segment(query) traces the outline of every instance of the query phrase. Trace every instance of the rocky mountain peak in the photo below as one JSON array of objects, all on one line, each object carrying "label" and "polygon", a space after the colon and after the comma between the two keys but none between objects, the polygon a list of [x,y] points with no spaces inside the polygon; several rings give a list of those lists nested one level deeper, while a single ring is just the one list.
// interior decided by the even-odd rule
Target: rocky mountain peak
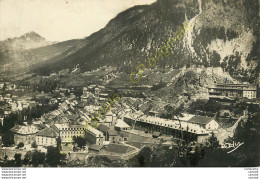
[{"label": "rocky mountain peak", "polygon": [[40,35],[33,31],[29,32],[19,37],[19,38],[30,41],[45,41],[45,38],[41,37]]}]

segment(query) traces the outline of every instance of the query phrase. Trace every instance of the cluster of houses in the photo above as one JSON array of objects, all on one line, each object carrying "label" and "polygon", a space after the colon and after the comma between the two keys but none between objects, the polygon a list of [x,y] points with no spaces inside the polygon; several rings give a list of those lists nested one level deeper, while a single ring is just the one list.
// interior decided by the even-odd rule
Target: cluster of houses
[{"label": "cluster of houses", "polygon": [[114,125],[110,125],[106,123],[100,123],[97,128],[91,127],[90,125],[86,126],[82,124],[73,124],[65,123],[59,124],[57,123],[52,125],[44,124],[46,126],[41,130],[39,125],[35,124],[24,126],[16,126],[13,128],[15,144],[18,145],[21,141],[25,144],[30,144],[34,142],[39,146],[57,146],[57,138],[60,137],[62,143],[73,143],[73,136],[77,137],[81,136],[85,139],[89,147],[98,146],[99,151],[104,145],[112,143],[128,142],[128,136],[121,132],[123,131],[127,131],[131,132],[131,129],[144,131],[151,133],[157,137],[161,134],[170,135],[176,138],[181,138],[181,134],[183,131],[184,136],[189,139],[201,143],[205,142],[210,135],[212,131],[215,131],[219,129],[219,124],[211,117],[188,115],[186,114],[178,119],[174,120],[169,120],[149,115],[136,115],[136,113],[128,112],[122,116],[122,119],[117,119]]},{"label": "cluster of houses", "polygon": [[31,107],[37,105],[38,103],[32,100],[31,101],[31,97],[20,97],[12,94],[9,92],[17,92],[19,91],[26,92],[30,91],[30,87],[28,86],[23,86],[21,85],[17,86],[17,85],[10,82],[0,82],[0,91],[7,91],[7,93],[2,93],[4,94],[0,95],[0,102],[5,102],[8,104],[9,108],[7,108],[7,111],[17,111]]},{"label": "cluster of houses", "polygon": [[[185,114],[177,119],[171,120],[158,117],[158,113],[152,111],[146,116],[140,109],[136,109],[127,105],[125,102],[121,101],[114,106],[111,110],[103,115],[102,120],[99,121],[97,126],[92,125],[91,115],[99,110],[100,106],[107,100],[107,93],[104,88],[91,85],[90,86],[83,88],[83,93],[80,99],[67,97],[62,100],[54,98],[51,103],[58,103],[59,105],[58,109],[44,114],[40,118],[33,120],[32,124],[17,125],[12,128],[14,135],[14,141],[16,146],[22,141],[25,145],[29,145],[35,142],[39,146],[47,147],[48,146],[56,146],[58,137],[61,139],[61,143],[65,145],[69,143],[73,143],[73,136],[84,138],[87,144],[86,148],[99,151],[102,147],[110,144],[126,142],[133,139],[131,136],[137,136],[136,132],[130,132],[133,131],[142,131],[145,133],[152,133],[154,138],[157,138],[163,134],[177,138],[181,138],[183,135],[191,140],[196,141],[201,143],[205,142],[212,132],[219,130],[219,124],[215,121],[214,117],[198,116]],[[71,94],[73,90],[67,91],[60,88],[58,92],[63,93],[67,92]],[[95,100],[92,105],[89,100]]]},{"label": "cluster of houses", "polygon": [[40,104],[35,101],[34,101],[29,97],[19,97],[15,95],[12,95],[11,92],[16,92],[21,91],[23,92],[28,91],[30,90],[29,86],[23,86],[21,85],[17,86],[17,85],[10,82],[0,82],[0,91],[2,92],[0,96],[0,101],[2,105],[5,104],[5,105],[0,107],[4,109],[3,113],[0,114],[0,122],[3,126],[3,121],[6,116],[7,116],[12,112],[21,111],[21,110],[36,106]]},{"label": "cluster of houses", "polygon": [[[49,112],[44,114],[39,118],[33,120],[32,124],[27,124],[25,121],[23,125],[17,125],[11,129],[14,134],[14,141],[16,146],[22,141],[26,146],[35,142],[39,146],[57,146],[57,140],[59,137],[64,144],[73,142],[73,136],[77,137],[81,136],[85,139],[88,145],[93,145],[102,146],[109,143],[109,139],[108,135],[104,136],[108,131],[106,128],[110,130],[115,127],[113,125],[120,126],[120,124],[117,124],[116,115],[110,111],[104,115],[104,118],[100,124],[97,128],[90,125],[92,121],[90,115],[99,110],[100,106],[104,100],[99,100],[107,95],[101,92],[102,87],[93,86],[89,86],[89,88],[84,88],[82,97],[87,94],[89,95],[88,97],[92,96],[96,99],[98,99],[95,105],[89,105],[88,101],[74,99],[69,97],[61,99],[54,98],[53,100],[49,100],[53,103],[58,103],[59,105],[58,109]],[[62,89],[58,89],[60,90],[55,92],[63,93],[68,92],[70,93],[74,90]],[[111,139],[115,138],[114,134],[109,136],[114,136]]]},{"label": "cluster of houses", "polygon": [[10,82],[0,82],[0,90],[16,91],[29,91],[30,89],[30,87],[29,86],[21,85],[17,86],[17,85]]}]

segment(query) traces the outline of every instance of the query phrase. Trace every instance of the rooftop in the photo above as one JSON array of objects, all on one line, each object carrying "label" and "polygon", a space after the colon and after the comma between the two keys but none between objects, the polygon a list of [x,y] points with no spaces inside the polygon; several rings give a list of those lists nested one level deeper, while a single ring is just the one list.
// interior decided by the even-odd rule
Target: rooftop
[{"label": "rooftop", "polygon": [[184,121],[189,121],[192,117],[196,116],[194,115],[185,113],[181,114],[184,116],[180,117],[179,116],[179,120]]},{"label": "rooftop", "polygon": [[[162,118],[157,117],[149,116],[144,115],[140,117],[140,116],[136,118],[131,118],[132,115],[128,115],[124,117],[128,117],[130,119],[142,122],[153,124],[159,126],[166,127],[178,130],[189,130],[187,131],[192,133],[199,134],[205,134],[207,133],[206,129],[205,129],[198,124],[196,123],[191,123],[190,120],[186,121],[182,121],[174,120],[169,120]],[[180,128],[180,124],[181,122],[181,127]]]},{"label": "rooftop", "polygon": [[117,119],[117,122],[115,126],[115,127],[122,128],[129,128],[130,126],[124,122],[124,121],[119,119],[118,121]]},{"label": "rooftop", "polygon": [[51,127],[50,128],[46,128],[42,130],[41,130],[35,135],[39,136],[50,137],[54,138],[55,136],[55,139],[58,135],[58,131]]},{"label": "rooftop", "polygon": [[89,125],[87,125],[86,128],[87,131],[90,132],[96,136],[103,136],[103,133],[98,130],[97,129],[92,127]]},{"label": "rooftop", "polygon": [[54,125],[57,129],[62,130],[64,128],[69,128],[69,125],[67,124],[54,124]]},{"label": "rooftop", "polygon": [[108,132],[109,128],[109,127],[103,124],[99,124],[97,128],[99,130],[103,132]]},{"label": "rooftop", "polygon": [[11,130],[15,133],[20,134],[34,134],[38,132],[39,131],[37,127],[33,125],[24,126],[20,125],[18,125],[14,126]]},{"label": "rooftop", "polygon": [[210,87],[208,88],[211,89],[222,89],[237,90],[253,91],[255,91],[257,90],[257,86],[256,85],[246,84],[230,84],[225,83],[221,84],[217,84]]},{"label": "rooftop", "polygon": [[112,130],[108,130],[108,134],[111,136],[117,136],[118,134],[118,132],[114,130],[110,129]]},{"label": "rooftop", "polygon": [[190,123],[201,124],[206,125],[207,124],[212,120],[214,119],[212,117],[202,116],[195,116],[191,118],[188,122]]}]

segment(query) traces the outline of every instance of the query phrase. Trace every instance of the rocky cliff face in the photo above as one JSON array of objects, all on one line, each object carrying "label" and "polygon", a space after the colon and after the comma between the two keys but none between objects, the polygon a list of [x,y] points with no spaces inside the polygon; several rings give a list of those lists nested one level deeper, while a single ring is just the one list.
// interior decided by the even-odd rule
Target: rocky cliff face
[{"label": "rocky cliff face", "polygon": [[[256,55],[258,46],[259,49],[259,33],[258,29],[259,25],[258,5],[252,1],[250,3],[240,0],[242,1],[208,1],[198,4],[202,4],[200,14],[196,17],[200,17],[200,23],[197,23],[190,35],[194,46],[193,51],[190,50],[192,56],[203,62],[204,65],[211,66],[220,66],[232,74],[240,73],[241,75],[245,75],[244,72],[255,68],[257,64],[257,57],[259,61],[259,55]],[[185,46],[192,50],[191,46]]]}]

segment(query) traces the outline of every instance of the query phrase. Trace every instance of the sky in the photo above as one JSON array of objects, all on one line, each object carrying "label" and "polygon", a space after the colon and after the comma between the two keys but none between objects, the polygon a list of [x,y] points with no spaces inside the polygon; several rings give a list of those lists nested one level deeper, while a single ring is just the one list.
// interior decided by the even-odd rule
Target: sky
[{"label": "sky", "polygon": [[4,40],[8,38],[18,37],[28,32],[33,31],[44,37],[48,41],[63,41],[71,39],[82,38],[86,37],[102,28],[113,18],[119,13],[135,5],[150,4],[157,0],[0,0],[0,41]]}]

